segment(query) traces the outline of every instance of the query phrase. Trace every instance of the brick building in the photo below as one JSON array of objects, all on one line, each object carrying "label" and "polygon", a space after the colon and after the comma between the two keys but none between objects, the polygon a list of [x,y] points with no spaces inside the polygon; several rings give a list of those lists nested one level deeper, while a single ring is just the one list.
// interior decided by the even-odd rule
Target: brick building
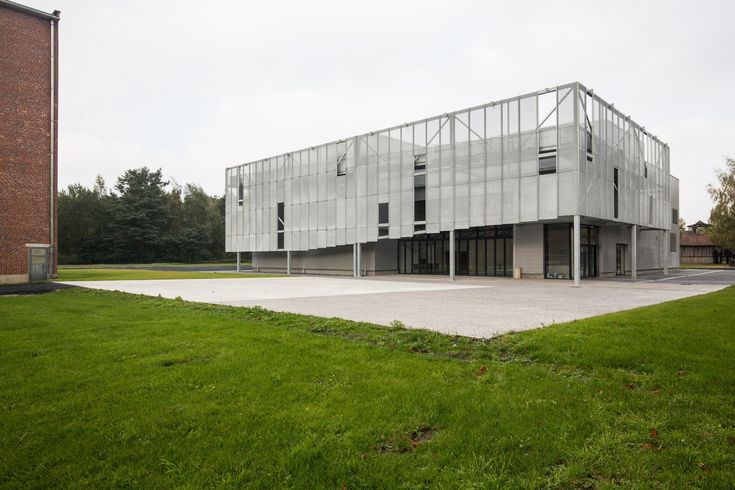
[{"label": "brick building", "polygon": [[57,181],[58,63],[58,30],[59,12],[47,13],[7,0],[0,1],[0,283],[14,283],[40,280],[55,276],[57,268]]}]

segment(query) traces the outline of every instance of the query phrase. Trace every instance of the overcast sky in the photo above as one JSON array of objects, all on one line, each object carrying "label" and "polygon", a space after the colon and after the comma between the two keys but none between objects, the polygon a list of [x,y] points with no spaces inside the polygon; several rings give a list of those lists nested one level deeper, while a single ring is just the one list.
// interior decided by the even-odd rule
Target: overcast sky
[{"label": "overcast sky", "polygon": [[711,204],[705,188],[726,156],[735,156],[735,2],[642,2],[560,2],[371,1],[367,2],[189,1],[21,0],[45,11],[61,10],[60,43],[60,187],[76,182],[91,186],[96,174],[102,174],[110,186],[124,169],[146,165],[158,168],[177,183],[200,183],[209,193],[222,194],[225,167],[437,114],[578,80],[670,145],[672,172],[681,179],[681,215],[690,223],[708,217]]}]

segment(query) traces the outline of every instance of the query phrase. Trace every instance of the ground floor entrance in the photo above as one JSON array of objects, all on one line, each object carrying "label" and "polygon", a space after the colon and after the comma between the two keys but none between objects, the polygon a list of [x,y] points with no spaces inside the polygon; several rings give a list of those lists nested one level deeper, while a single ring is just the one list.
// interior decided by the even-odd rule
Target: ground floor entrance
[{"label": "ground floor entrance", "polygon": [[[473,228],[455,231],[455,274],[477,276],[512,276],[513,264],[513,226],[497,226],[491,227]],[[403,239],[398,242],[398,273],[417,274],[449,274],[449,231],[433,234],[418,235],[411,238]]]},{"label": "ground floor entrance", "polygon": [[[570,222],[561,224],[544,224],[544,277],[550,279],[573,279],[573,226]],[[580,278],[598,277],[598,256],[599,228],[591,225],[581,225],[580,234]]]}]

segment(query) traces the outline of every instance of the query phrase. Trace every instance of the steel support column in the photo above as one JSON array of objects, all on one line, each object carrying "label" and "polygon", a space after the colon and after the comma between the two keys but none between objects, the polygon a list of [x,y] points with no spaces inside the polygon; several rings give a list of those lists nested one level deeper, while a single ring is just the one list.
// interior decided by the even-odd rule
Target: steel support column
[{"label": "steel support column", "polygon": [[286,267],[287,275],[290,275],[291,273],[291,254],[290,250],[287,250],[286,255]]},{"label": "steel support column", "polygon": [[241,271],[241,255],[239,251],[236,254],[236,271],[239,272]]},{"label": "steel support column", "polygon": [[580,287],[581,263],[581,231],[580,216],[575,214],[573,224],[573,269],[574,287]]}]

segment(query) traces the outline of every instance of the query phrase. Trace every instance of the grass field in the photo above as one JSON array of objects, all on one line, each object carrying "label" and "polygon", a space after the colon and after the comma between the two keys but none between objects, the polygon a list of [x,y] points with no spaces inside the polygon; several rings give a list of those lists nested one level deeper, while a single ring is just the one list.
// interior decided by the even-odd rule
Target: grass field
[{"label": "grass field", "polygon": [[80,289],[35,296],[0,297],[0,487],[171,487],[418,488],[536,488],[540,487],[731,488],[735,482],[735,287],[712,294],[483,341],[399,328],[390,329],[344,321]]},{"label": "grass field", "polygon": [[119,269],[105,268],[101,269],[81,268],[59,268],[56,281],[95,281],[128,280],[173,279],[221,279],[265,277],[280,277],[275,275],[251,273],[213,272],[183,271],[176,271],[170,270],[164,271],[136,269]]},{"label": "grass field", "polygon": [[727,264],[686,264],[682,263],[679,268],[686,269],[731,269],[735,270],[735,266],[730,266]]},{"label": "grass field", "polygon": [[[79,269],[90,268],[94,269],[111,268],[140,268],[163,267],[186,267],[209,266],[235,266],[237,262],[231,261],[215,261],[211,262],[183,263],[170,262],[148,263],[109,264],[89,264],[67,265],[59,265],[59,269]],[[240,265],[250,265],[250,261],[242,261]]]}]

